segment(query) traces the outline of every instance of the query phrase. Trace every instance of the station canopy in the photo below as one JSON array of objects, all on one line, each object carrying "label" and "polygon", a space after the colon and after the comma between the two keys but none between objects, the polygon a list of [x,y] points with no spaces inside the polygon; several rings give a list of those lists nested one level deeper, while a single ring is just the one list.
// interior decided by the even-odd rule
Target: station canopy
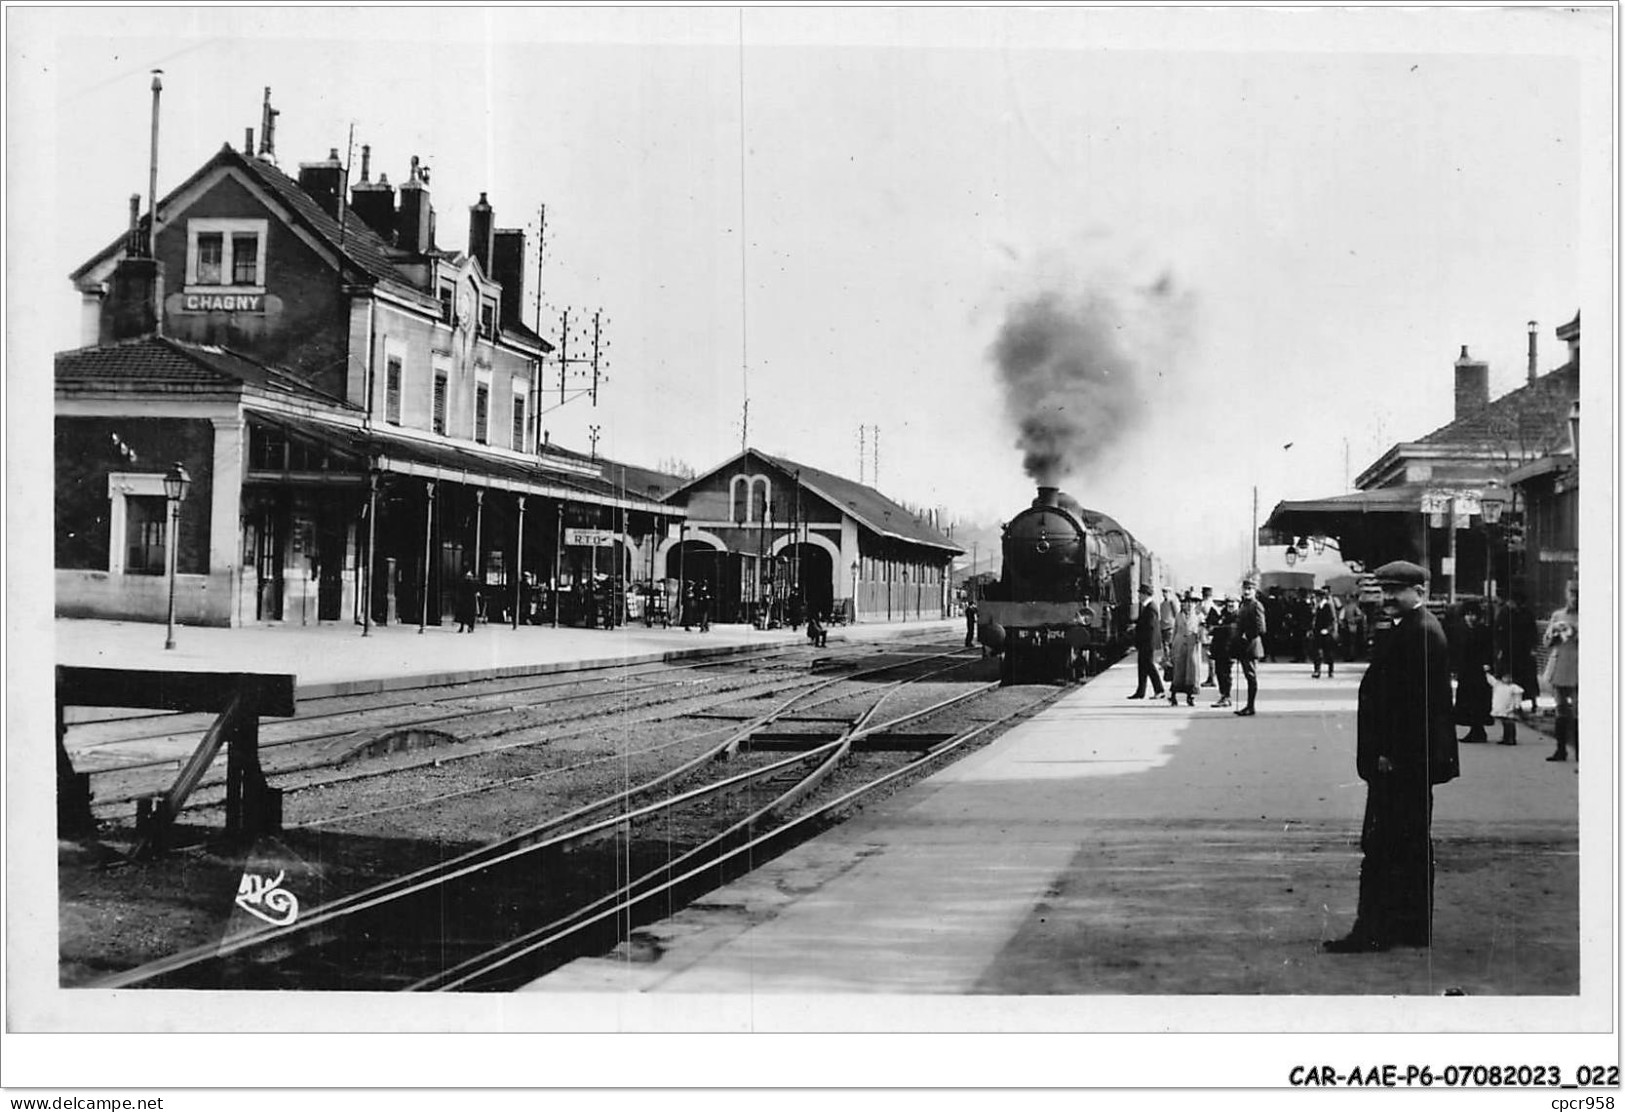
[{"label": "station canopy", "polygon": [[1259,531],[1258,542],[1263,545],[1287,545],[1299,538],[1320,536],[1335,541],[1343,560],[1369,563],[1374,554],[1391,551],[1395,539],[1406,534],[1424,508],[1424,496],[1435,489],[1435,483],[1409,483],[1309,500],[1278,502]]}]

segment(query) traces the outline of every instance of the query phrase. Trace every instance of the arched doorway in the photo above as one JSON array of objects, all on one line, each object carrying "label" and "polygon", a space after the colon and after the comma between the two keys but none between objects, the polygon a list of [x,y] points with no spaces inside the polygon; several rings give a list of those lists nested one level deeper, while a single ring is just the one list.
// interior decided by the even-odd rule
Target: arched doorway
[{"label": "arched doorway", "polygon": [[728,595],[725,589],[727,553],[704,541],[686,540],[666,551],[664,576],[669,580],[681,583],[678,587],[678,611],[674,616],[679,622],[691,620],[683,612],[698,585],[703,584],[711,601],[711,616],[713,621],[737,621],[731,614],[725,614]]},{"label": "arched doorway", "polygon": [[786,544],[779,555],[792,561],[795,568],[795,576],[805,608],[803,613],[827,618],[834,609],[833,560],[828,550],[821,546],[809,543]]}]

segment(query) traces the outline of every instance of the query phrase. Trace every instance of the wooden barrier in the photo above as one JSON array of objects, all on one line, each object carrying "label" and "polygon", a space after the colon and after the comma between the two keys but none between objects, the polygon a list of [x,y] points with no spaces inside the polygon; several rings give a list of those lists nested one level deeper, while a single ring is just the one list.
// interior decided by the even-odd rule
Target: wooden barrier
[{"label": "wooden barrier", "polygon": [[87,775],[74,772],[64,744],[63,707],[68,706],[116,707],[214,713],[218,715],[172,785],[162,796],[143,802],[137,813],[137,842],[132,857],[161,852],[174,821],[222,746],[227,746],[226,834],[232,838],[244,838],[281,829],[281,790],[267,785],[258,758],[258,723],[261,716],[292,717],[296,703],[296,676],[281,674],[183,672],[58,666],[56,670],[58,801],[58,831],[72,833],[94,828]]}]

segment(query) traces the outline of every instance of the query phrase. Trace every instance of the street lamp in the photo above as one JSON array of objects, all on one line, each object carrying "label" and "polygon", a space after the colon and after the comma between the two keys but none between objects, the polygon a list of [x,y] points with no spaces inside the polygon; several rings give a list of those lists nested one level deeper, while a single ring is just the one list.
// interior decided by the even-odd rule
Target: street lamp
[{"label": "street lamp", "polygon": [[852,624],[856,624],[858,613],[858,594],[857,590],[860,565],[858,560],[854,559],[851,565],[852,585]]},{"label": "street lamp", "polygon": [[1293,545],[1289,545],[1286,549],[1284,555],[1285,561],[1289,567],[1294,566],[1298,560],[1299,556],[1298,549]]},{"label": "street lamp", "polygon": [[169,526],[166,538],[166,551],[168,566],[168,617],[165,650],[172,650],[176,647],[175,634],[175,590],[177,570],[178,524],[180,503],[185,499],[190,483],[190,477],[181,462],[177,461],[162,480],[169,511]]}]

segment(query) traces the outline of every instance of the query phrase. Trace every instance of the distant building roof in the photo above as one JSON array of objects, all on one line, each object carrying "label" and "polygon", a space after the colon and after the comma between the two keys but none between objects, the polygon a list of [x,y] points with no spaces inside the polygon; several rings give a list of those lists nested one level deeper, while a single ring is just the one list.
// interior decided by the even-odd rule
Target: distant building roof
[{"label": "distant building roof", "polygon": [[799,473],[800,484],[838,508],[873,533],[958,554],[967,550],[955,544],[930,524],[916,518],[914,513],[872,488],[843,477],[787,458],[774,456],[754,449],[747,449],[685,483],[674,494],[726,469],[747,456],[754,456],[782,472],[787,479]]},{"label": "distant building roof", "polygon": [[1526,459],[1546,454],[1566,445],[1568,410],[1578,394],[1578,373],[1571,363],[1548,373],[1429,433],[1416,442],[1427,445],[1448,445],[1475,448],[1506,448],[1514,459]]},{"label": "distant building roof", "polygon": [[599,456],[595,457],[566,448],[550,442],[538,453],[544,457],[560,457],[582,463],[591,463],[597,467],[604,481],[617,490],[623,487],[629,496],[652,501],[662,501],[689,482],[686,477]]}]

